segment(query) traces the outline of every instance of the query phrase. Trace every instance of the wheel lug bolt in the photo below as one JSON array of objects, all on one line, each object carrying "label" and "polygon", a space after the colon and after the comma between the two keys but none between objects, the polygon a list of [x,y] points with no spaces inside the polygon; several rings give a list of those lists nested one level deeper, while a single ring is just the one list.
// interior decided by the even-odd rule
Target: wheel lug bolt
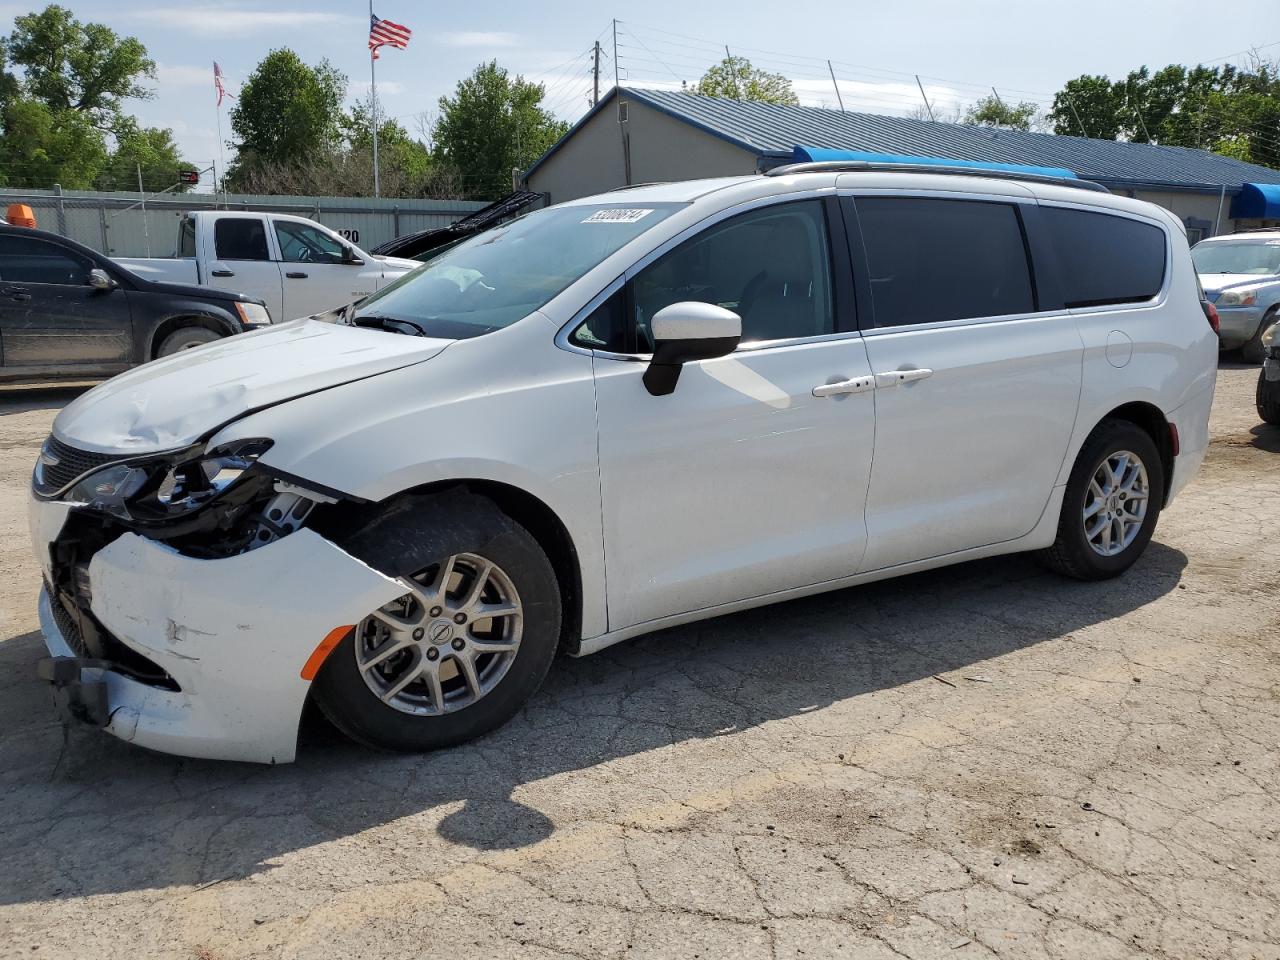
[{"label": "wheel lug bolt", "polygon": [[419,627],[414,630],[412,634],[413,640],[418,641],[422,640],[425,635],[425,631],[423,627]]},{"label": "wheel lug bolt", "polygon": [[426,654],[427,659],[433,661],[437,659],[439,655],[438,651],[435,647],[431,647],[427,649]]},{"label": "wheel lug bolt", "polygon": [[465,623],[467,618],[465,613],[459,612],[453,616],[454,623],[461,624]]},{"label": "wheel lug bolt", "polygon": [[465,641],[461,638],[455,638],[452,642],[452,646],[454,650],[462,650],[465,645]]},{"label": "wheel lug bolt", "polygon": [[433,606],[429,612],[431,617],[438,617],[442,612],[441,607],[437,606]]}]

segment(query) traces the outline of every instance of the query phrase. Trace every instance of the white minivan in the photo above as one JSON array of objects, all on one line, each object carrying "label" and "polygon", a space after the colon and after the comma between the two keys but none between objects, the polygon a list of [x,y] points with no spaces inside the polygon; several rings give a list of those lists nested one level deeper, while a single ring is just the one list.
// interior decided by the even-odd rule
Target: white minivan
[{"label": "white minivan", "polygon": [[339,324],[304,319],[210,345],[122,374],[63,409],[36,465],[30,523],[45,581],[39,613],[50,656],[40,667],[66,709],[126,740],[171,753],[266,762],[293,760],[300,715],[309,696],[348,735],[373,746],[416,751],[459,742],[501,725],[533,694],[559,650],[577,656],[673,624],[993,554],[1032,551],[1069,576],[1096,580],[1121,574],[1143,553],[1161,510],[1196,471],[1206,451],[1218,352],[1180,222],[1163,209],[1080,182],[1006,173],[831,163],[794,165],[759,176],[638,187],[547,208],[474,238],[345,311]]}]

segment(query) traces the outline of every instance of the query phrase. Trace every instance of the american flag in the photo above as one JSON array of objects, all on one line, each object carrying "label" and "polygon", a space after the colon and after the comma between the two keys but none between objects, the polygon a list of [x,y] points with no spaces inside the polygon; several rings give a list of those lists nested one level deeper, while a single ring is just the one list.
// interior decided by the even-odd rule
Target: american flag
[{"label": "american flag", "polygon": [[214,77],[214,82],[217,93],[217,101],[216,106],[220,107],[225,95],[225,89],[223,83],[223,75],[219,65],[216,61],[213,63]]},{"label": "american flag", "polygon": [[406,48],[411,37],[411,31],[408,27],[383,19],[371,14],[370,18],[371,22],[368,45],[373,59],[379,58],[378,48],[383,45],[389,45],[402,49]]}]

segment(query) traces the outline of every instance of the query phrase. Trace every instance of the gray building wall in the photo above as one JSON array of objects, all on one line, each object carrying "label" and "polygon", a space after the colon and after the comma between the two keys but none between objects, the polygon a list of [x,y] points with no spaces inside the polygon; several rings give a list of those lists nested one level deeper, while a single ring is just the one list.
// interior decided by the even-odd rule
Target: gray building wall
[{"label": "gray building wall", "polygon": [[619,124],[617,103],[608,103],[580,127],[527,180],[528,189],[547,194],[551,204],[604,192],[626,184],[622,133],[629,137],[632,183],[671,181],[756,173],[756,155],[633,100],[626,100],[628,117],[626,124]]}]

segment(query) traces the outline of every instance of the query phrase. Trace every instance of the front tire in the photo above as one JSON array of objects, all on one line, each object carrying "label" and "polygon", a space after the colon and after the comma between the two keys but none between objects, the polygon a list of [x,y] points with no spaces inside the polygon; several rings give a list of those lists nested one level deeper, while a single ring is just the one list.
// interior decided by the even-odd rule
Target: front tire
[{"label": "front tire", "polygon": [[212,342],[220,338],[219,334],[205,327],[195,326],[181,328],[165,337],[159,346],[156,353],[157,358],[165,357]]},{"label": "front tire", "polygon": [[1055,543],[1040,555],[1050,568],[1064,575],[1083,580],[1101,580],[1117,576],[1129,568],[1144,551],[1154,531],[1163,500],[1165,485],[1164,467],[1158,449],[1148,433],[1129,421],[1103,420],[1086,441],[1074,465],[1067,484]]},{"label": "front tire", "polygon": [[1275,310],[1271,310],[1264,317],[1254,334],[1240,349],[1241,357],[1244,362],[1251,364],[1261,364],[1265,358],[1266,349],[1262,342],[1262,336],[1272,324],[1276,321],[1277,317]]},{"label": "front tire", "polygon": [[532,695],[548,672],[559,643],[561,624],[560,592],[553,567],[534,537],[485,497],[458,492],[406,497],[385,507],[342,545],[348,552],[407,586],[403,596],[367,616],[328,657],[312,688],[316,703],[336,727],[358,742],[380,749],[424,752],[470,740],[506,723]]},{"label": "front tire", "polygon": [[1280,380],[1268,381],[1264,370],[1260,372],[1256,392],[1256,403],[1258,415],[1264,422],[1274,425],[1280,425]]}]

